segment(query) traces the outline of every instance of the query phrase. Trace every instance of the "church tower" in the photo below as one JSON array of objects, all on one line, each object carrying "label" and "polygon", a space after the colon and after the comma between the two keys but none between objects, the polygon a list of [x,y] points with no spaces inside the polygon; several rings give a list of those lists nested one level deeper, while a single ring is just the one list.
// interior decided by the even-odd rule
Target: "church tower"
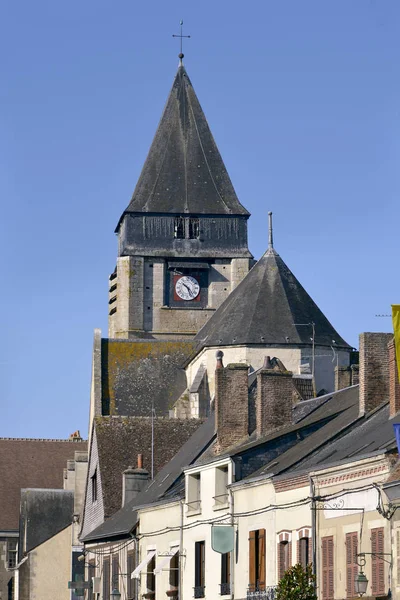
[{"label": "church tower", "polygon": [[239,201],[181,58],[179,67],[160,122],[131,200],[119,221],[116,230],[118,237],[118,255],[116,268],[109,281],[109,337],[127,339],[189,339],[194,336],[249,271],[252,261],[247,242],[247,222],[249,214]]}]

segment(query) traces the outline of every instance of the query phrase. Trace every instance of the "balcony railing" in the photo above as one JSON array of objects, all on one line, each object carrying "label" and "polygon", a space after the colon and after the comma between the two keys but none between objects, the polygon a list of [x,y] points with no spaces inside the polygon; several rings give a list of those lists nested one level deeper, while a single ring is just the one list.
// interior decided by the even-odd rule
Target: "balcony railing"
[{"label": "balcony railing", "polygon": [[230,595],[231,593],[231,587],[230,583],[221,583],[220,586],[220,595]]},{"label": "balcony railing", "polygon": [[276,594],[277,586],[269,586],[262,589],[255,587],[251,589],[248,589],[247,594],[247,600],[275,600]]},{"label": "balcony railing", "polygon": [[205,586],[197,586],[193,588],[194,590],[194,598],[204,598],[205,596]]}]

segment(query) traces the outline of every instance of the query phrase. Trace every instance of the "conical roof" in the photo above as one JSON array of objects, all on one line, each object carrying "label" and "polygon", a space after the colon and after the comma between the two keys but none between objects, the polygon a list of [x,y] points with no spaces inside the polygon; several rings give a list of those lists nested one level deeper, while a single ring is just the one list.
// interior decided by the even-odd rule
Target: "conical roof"
[{"label": "conical roof", "polygon": [[312,327],[303,325],[315,323],[315,345],[331,346],[334,340],[336,347],[351,348],[337,332],[273,248],[269,248],[266,252],[208,321],[194,338],[205,346],[218,346],[262,344],[283,345],[303,344],[311,345]]},{"label": "conical roof", "polygon": [[249,215],[246,209],[240,204],[206,119],[186,71],[182,64],[177,73],[155,136],[131,200],[126,212],[179,213],[227,215]]}]

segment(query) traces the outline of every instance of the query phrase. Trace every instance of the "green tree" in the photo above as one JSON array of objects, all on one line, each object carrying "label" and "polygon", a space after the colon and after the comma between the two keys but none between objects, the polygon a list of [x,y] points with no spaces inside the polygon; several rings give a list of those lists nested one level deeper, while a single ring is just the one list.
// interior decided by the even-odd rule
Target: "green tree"
[{"label": "green tree", "polygon": [[312,568],[310,564],[304,569],[301,564],[296,564],[296,565],[287,570],[278,585],[277,590],[276,600],[317,600],[317,597],[315,589],[315,577],[312,572]]}]

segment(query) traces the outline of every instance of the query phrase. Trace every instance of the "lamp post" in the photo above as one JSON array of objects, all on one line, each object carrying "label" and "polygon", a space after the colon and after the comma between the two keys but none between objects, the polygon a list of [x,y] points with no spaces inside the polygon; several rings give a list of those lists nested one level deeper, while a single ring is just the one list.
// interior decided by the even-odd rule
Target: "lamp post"
[{"label": "lamp post", "polygon": [[361,598],[366,592],[368,584],[368,580],[366,576],[363,572],[362,570],[361,570],[355,579],[355,591]]},{"label": "lamp post", "polygon": [[[389,553],[365,553],[363,552],[356,555],[357,563],[360,568],[360,572],[358,574],[355,579],[355,592],[361,597],[365,594],[368,586],[369,581],[363,571],[366,563],[366,555],[379,557],[383,561],[387,563],[391,566],[392,564],[392,555]],[[390,561],[384,558],[384,556],[391,556]],[[391,598],[391,594],[390,589],[388,593],[388,598]]]}]

